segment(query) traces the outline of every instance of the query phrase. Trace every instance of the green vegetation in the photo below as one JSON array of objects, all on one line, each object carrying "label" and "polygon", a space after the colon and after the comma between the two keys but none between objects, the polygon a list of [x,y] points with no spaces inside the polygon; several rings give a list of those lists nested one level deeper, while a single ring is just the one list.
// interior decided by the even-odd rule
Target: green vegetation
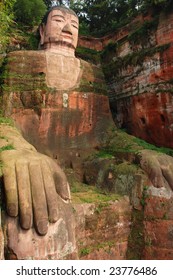
[{"label": "green vegetation", "polygon": [[156,15],[154,19],[149,21],[150,20],[145,21],[142,26],[138,27],[133,31],[129,34],[128,39],[128,40],[130,43],[131,44],[142,44],[142,46],[145,46],[148,41],[149,38],[151,34],[151,32],[155,31],[157,28],[159,20],[159,17],[157,16]]},{"label": "green vegetation", "polygon": [[104,249],[105,251],[109,253],[112,247],[115,247],[116,243],[113,239],[113,241],[109,240],[110,241],[107,241],[91,245],[87,247],[84,247],[79,250],[79,256],[80,258],[85,256],[95,251],[100,249]]},{"label": "green vegetation", "polygon": [[[0,116],[0,124],[6,124],[12,126],[14,125],[14,123],[12,119]],[[0,152],[7,150],[12,150],[14,149],[13,145],[9,144],[1,147],[0,148]],[[4,136],[1,136],[0,134],[0,139],[3,139],[7,141],[5,142],[8,142],[8,138]]]},{"label": "green vegetation", "polygon": [[107,87],[104,82],[100,83],[101,82],[92,82],[85,80],[81,80],[79,88],[76,89],[80,92],[93,92],[98,94],[107,95]]},{"label": "green vegetation", "polygon": [[76,56],[81,58],[87,61],[91,62],[95,64],[99,64],[100,62],[100,52],[99,52],[95,50],[83,47],[77,47],[76,52]]},{"label": "green vegetation", "polygon": [[158,15],[162,12],[168,13],[173,8],[173,4],[172,0],[143,0],[145,1],[137,0],[118,0],[114,1],[108,0],[89,0],[83,1],[78,0],[74,1],[70,1],[70,7],[75,10],[78,15],[80,19],[80,34],[97,36],[102,36],[118,29],[130,22],[135,17],[139,14],[147,14],[149,10],[154,15]]},{"label": "green vegetation", "polygon": [[144,186],[142,194],[141,201],[140,202],[143,208],[144,208],[146,204],[146,200],[148,196],[148,191],[147,193],[148,187],[146,186]]},{"label": "green vegetation", "polygon": [[122,130],[113,128],[114,129],[109,128],[111,129],[108,129],[108,138],[107,142],[103,145],[101,150],[100,152],[104,154],[104,152],[110,156],[116,156],[118,152],[119,153],[125,153],[138,154],[141,150],[146,149],[155,151],[173,156],[173,149],[168,148],[164,147],[158,147],[145,141],[141,139],[128,134]]},{"label": "green vegetation", "polygon": [[8,150],[14,150],[14,147],[11,145],[7,145],[5,146],[4,146],[0,148],[0,152],[2,152]]},{"label": "green vegetation", "polygon": [[[4,71],[1,77],[2,82],[1,80],[3,90],[4,92],[9,93],[13,91],[20,92],[24,92],[28,91],[29,92],[33,92],[37,90],[46,90],[47,88],[45,81],[45,76],[42,72],[41,76],[40,74],[26,74],[25,72],[19,71],[19,73],[15,72],[11,72],[9,73],[8,69],[5,65],[4,67]],[[3,81],[7,79],[10,79],[11,82],[9,86],[6,82],[6,84],[3,84]],[[38,96],[35,92],[35,98],[37,97],[38,100]]]},{"label": "green vegetation", "polygon": [[5,117],[2,116],[2,112],[0,112],[0,124],[7,124],[11,126],[14,126],[14,121],[12,119]]},{"label": "green vegetation", "polygon": [[135,137],[132,136],[123,131],[124,130],[116,129],[114,126],[113,129],[108,129],[108,139],[104,145],[102,146],[102,150],[111,155],[114,156],[118,153],[135,153],[136,149],[138,151],[142,148],[137,145],[135,145],[134,140]]},{"label": "green vegetation", "polygon": [[119,164],[115,165],[114,166],[114,173],[116,173],[118,175],[128,175],[126,176],[131,175],[137,173],[137,166],[134,164],[130,163],[126,161],[123,162]]},{"label": "green vegetation", "polygon": [[104,150],[101,150],[97,152],[94,156],[97,158],[107,158],[111,159],[115,157],[113,155],[109,153]]},{"label": "green vegetation", "polygon": [[102,63],[104,63],[105,61],[106,64],[111,61],[112,61],[113,58],[116,54],[117,49],[119,45],[119,43],[118,42],[114,42],[110,41],[103,50],[100,55]]},{"label": "green vegetation", "polygon": [[[54,1],[57,4],[63,4],[75,10],[79,17],[80,21],[80,34],[91,35],[98,37],[117,30],[128,23],[139,14],[146,14],[148,10],[153,12],[154,16],[158,15],[162,12],[169,12],[173,7],[173,2],[170,0],[167,1],[163,0],[158,1],[154,0],[151,1],[147,0],[143,1],[139,0],[118,0],[114,1],[108,0],[98,1],[100,0],[72,1],[65,0],[61,1],[41,0],[8,0],[0,2],[0,38],[1,52],[5,51],[11,36],[20,42],[25,49],[36,48],[38,41],[39,40],[34,38],[35,34],[34,29],[40,22],[47,9],[49,9]],[[146,22],[145,26],[136,30],[130,35],[129,40],[138,40],[141,35],[147,35],[148,30],[154,27],[155,23]]]},{"label": "green vegetation", "polygon": [[65,173],[66,173],[71,189],[72,202],[77,203],[94,203],[98,204],[98,208],[100,208],[102,203],[103,203],[102,207],[104,207],[106,206],[108,202],[113,201],[119,200],[120,196],[121,195],[115,194],[113,194],[109,193],[105,190],[100,189],[95,186],[88,185],[81,182],[77,179],[72,169],[66,169]]},{"label": "green vegetation", "polygon": [[39,24],[46,11],[46,6],[43,0],[16,0],[16,2],[14,6],[14,13],[16,22],[17,22],[23,25],[24,24],[25,26],[32,27]]},{"label": "green vegetation", "polygon": [[89,254],[91,250],[90,248],[84,247],[86,248],[81,248],[79,253],[79,257],[81,257],[85,256]]},{"label": "green vegetation", "polygon": [[141,211],[134,209],[133,208],[132,216],[132,220],[131,231],[129,237],[128,244],[128,248],[126,258],[130,260],[138,260],[143,259],[143,251],[145,246],[144,231],[144,222],[143,224],[144,218],[144,214],[143,210]]},{"label": "green vegetation", "polygon": [[119,200],[120,196],[116,194],[106,193],[105,191],[93,186],[89,186],[78,182],[75,183],[74,182],[71,188],[72,202],[75,203],[99,203],[99,205],[97,209],[100,209],[100,203],[107,203],[107,202]]},{"label": "green vegetation", "polygon": [[147,57],[151,57],[156,53],[161,53],[163,52],[170,47],[170,44],[165,44],[163,45],[162,45],[155,47],[140,49],[138,51],[130,53],[122,57],[117,57],[109,63],[103,65],[103,69],[104,73],[107,78],[107,79],[111,79],[113,73],[118,73],[123,69],[128,67],[128,65],[132,65],[134,66],[138,65],[142,65],[142,64],[146,58]]},{"label": "green vegetation", "polygon": [[164,147],[158,147],[143,140],[139,138],[134,138],[133,142],[134,140],[134,144],[135,143],[142,147],[142,148],[151,150],[156,151],[162,153],[169,154],[167,155],[173,156],[173,149]]},{"label": "green vegetation", "polygon": [[0,66],[3,60],[3,56],[1,56],[5,50],[11,36],[11,28],[14,23],[13,19],[14,17],[13,11],[13,7],[15,3],[16,0],[8,0],[4,1],[1,1],[0,4]]}]

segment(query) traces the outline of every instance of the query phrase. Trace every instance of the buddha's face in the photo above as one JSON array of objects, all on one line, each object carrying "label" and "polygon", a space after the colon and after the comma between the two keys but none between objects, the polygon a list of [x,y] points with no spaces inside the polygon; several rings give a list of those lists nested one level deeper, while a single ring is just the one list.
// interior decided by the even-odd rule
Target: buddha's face
[{"label": "buddha's face", "polygon": [[40,27],[41,43],[45,48],[49,48],[50,50],[51,46],[55,48],[59,46],[64,46],[67,48],[75,49],[77,45],[78,38],[78,34],[79,22],[77,17],[71,13],[65,10],[61,9],[54,9],[49,13],[46,24],[44,24]]}]

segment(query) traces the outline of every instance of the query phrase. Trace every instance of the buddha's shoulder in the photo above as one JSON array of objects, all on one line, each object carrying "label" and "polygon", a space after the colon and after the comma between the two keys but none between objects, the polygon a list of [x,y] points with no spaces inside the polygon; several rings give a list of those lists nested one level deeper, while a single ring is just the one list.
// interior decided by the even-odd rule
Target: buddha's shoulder
[{"label": "buddha's shoulder", "polygon": [[80,62],[81,68],[83,71],[83,75],[88,76],[88,75],[90,76],[91,75],[95,77],[97,79],[104,79],[104,77],[102,69],[100,65],[97,65],[87,61],[80,59]]},{"label": "buddha's shoulder", "polygon": [[41,57],[45,56],[45,51],[37,50],[19,50],[17,51],[9,52],[8,54],[8,58],[15,58],[13,59],[22,58],[20,59],[24,58],[31,57],[29,58]]},{"label": "buddha's shoulder", "polygon": [[18,72],[22,71],[23,72],[34,72],[45,71],[42,69],[46,68],[46,62],[45,53],[44,51],[40,51],[34,50],[36,51],[30,50],[22,50],[18,51],[10,52],[7,57],[7,61],[9,68],[7,68],[11,71],[15,71]]}]

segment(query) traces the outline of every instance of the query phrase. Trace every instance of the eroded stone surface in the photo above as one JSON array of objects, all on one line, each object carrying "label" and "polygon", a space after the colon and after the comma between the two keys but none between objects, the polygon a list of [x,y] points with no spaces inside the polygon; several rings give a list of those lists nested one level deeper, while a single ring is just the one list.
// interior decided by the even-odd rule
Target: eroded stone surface
[{"label": "eroded stone surface", "polygon": [[173,196],[169,189],[162,190],[158,189],[154,190],[154,188],[148,188],[148,195],[146,199],[146,203],[144,213],[144,218],[145,238],[145,242],[144,259],[172,259],[173,251],[173,245],[172,241],[173,235]]},{"label": "eroded stone surface", "polygon": [[79,253],[79,259],[86,259],[125,259],[128,245],[128,237],[130,232],[131,212],[131,207],[128,198],[124,197],[118,201],[106,203],[94,204],[75,204],[74,207],[76,211],[76,217],[77,221],[76,228],[77,237]]},{"label": "eroded stone surface", "polygon": [[[143,25],[144,21],[153,22],[151,16],[145,17],[139,17],[129,24],[122,28],[114,34],[101,38],[99,42],[97,38],[91,38],[81,37],[78,45],[102,51],[109,42],[116,43],[115,47],[111,49],[103,59],[104,63],[103,67],[106,67],[108,72],[107,77],[109,88],[109,95],[111,108],[117,125],[122,128],[126,128],[128,132],[149,142],[159,146],[173,147],[173,126],[172,128],[173,120],[172,116],[173,111],[172,106],[172,87],[173,67],[172,63],[173,51],[172,43],[173,39],[172,32],[173,16],[170,12],[169,15],[160,15],[159,23],[156,30],[148,29],[148,35],[144,34],[139,39],[136,33],[136,40],[132,41],[128,40],[131,35]],[[129,58],[129,64],[127,62]]]},{"label": "eroded stone surface", "polygon": [[[172,29],[173,15],[169,15],[168,17],[161,18],[155,34],[150,30],[150,37],[146,40],[144,44],[130,44],[125,38],[125,43],[118,47],[117,52],[113,59],[123,58],[127,55],[132,55],[132,62],[122,68],[116,69],[117,73],[113,73],[114,77],[111,81],[110,86],[110,96],[111,106],[114,112],[116,112],[115,119],[119,127],[126,128],[128,132],[149,142],[160,146],[173,147],[173,131],[172,126],[173,122],[172,113],[172,87],[171,82],[173,75],[172,58],[173,54],[172,41]],[[148,54],[144,55],[145,50],[153,49],[158,47],[158,51],[152,54]],[[166,46],[164,51],[160,51],[164,44],[171,44]],[[133,59],[137,59],[137,63],[133,62]],[[140,53],[138,58],[135,52]]]}]

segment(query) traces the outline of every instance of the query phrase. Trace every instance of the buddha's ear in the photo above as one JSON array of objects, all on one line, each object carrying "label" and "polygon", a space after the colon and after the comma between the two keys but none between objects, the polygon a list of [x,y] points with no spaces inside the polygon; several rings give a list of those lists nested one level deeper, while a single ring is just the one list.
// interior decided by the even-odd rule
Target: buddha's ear
[{"label": "buddha's ear", "polygon": [[44,44],[45,36],[45,24],[41,24],[39,27],[40,39],[41,37],[40,42],[40,44],[43,45]]}]

